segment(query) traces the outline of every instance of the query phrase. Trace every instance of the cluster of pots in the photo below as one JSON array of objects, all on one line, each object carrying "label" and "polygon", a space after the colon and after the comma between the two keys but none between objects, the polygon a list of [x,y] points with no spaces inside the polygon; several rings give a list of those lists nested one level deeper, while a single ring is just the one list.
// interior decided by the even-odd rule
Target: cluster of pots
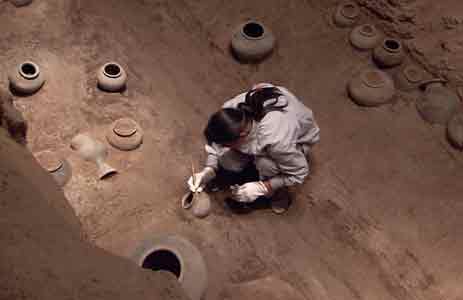
[{"label": "cluster of pots", "polygon": [[[463,113],[459,97],[451,90],[445,86],[445,80],[439,78],[435,79],[425,79],[425,72],[420,68],[411,64],[402,65],[406,57],[405,49],[399,39],[384,36],[382,32],[373,24],[365,24],[357,25],[360,17],[360,9],[355,2],[346,2],[337,6],[333,14],[333,23],[337,26],[343,28],[353,27],[349,35],[350,44],[359,51],[372,51],[372,59],[378,68],[368,68],[361,71],[348,82],[347,89],[350,97],[356,104],[364,106],[377,106],[388,103],[394,98],[397,89],[403,92],[408,92],[424,88],[424,93],[421,100],[416,102],[416,107],[421,117],[426,121],[432,124],[447,125],[447,135],[452,145],[463,150]],[[391,69],[398,68],[393,79],[384,69]]]}]

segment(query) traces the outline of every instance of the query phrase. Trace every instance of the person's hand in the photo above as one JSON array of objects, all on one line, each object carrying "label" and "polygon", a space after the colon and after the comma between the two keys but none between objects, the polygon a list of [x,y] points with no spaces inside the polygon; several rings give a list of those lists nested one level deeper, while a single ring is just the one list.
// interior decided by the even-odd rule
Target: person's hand
[{"label": "person's hand", "polygon": [[213,168],[211,167],[206,167],[200,172],[196,173],[189,178],[187,182],[189,189],[193,192],[202,192],[203,189],[205,184],[206,184],[216,176],[215,172]]},{"label": "person's hand", "polygon": [[263,196],[268,195],[269,191],[265,184],[261,181],[256,181],[258,182],[251,182],[235,187],[232,191],[232,198],[237,201],[247,203],[255,201],[259,196]]}]

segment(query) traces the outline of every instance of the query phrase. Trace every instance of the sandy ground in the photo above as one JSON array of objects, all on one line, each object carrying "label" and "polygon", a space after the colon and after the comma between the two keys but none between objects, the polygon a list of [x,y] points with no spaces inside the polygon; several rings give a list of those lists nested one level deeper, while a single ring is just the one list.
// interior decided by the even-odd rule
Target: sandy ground
[{"label": "sandy ground", "polygon": [[[187,237],[201,250],[208,266],[211,280],[206,299],[217,299],[227,283],[235,284],[271,275],[287,281],[307,299],[459,299],[463,273],[461,232],[463,156],[447,144],[444,127],[427,125],[418,116],[414,103],[419,100],[420,93],[399,94],[392,103],[378,108],[359,108],[348,99],[345,87],[349,79],[365,66],[372,65],[370,55],[353,50],[347,40],[348,30],[335,28],[329,20],[336,1],[190,1],[106,0],[44,1],[36,0],[32,5],[18,9],[6,2],[1,2],[0,66],[7,71],[26,58],[35,60],[49,76],[45,86],[34,96],[15,98],[15,104],[29,122],[28,148],[33,152],[50,149],[68,158],[73,170],[73,178],[63,190],[92,242],[118,255],[128,257],[148,237],[162,233],[176,233]],[[204,159],[202,130],[210,114],[229,98],[260,81],[272,82],[289,88],[312,109],[321,128],[321,143],[314,149],[316,165],[309,181],[298,191],[294,205],[285,216],[276,216],[266,209],[246,215],[234,215],[225,208],[221,198],[216,196],[211,216],[198,221],[181,209],[179,204],[190,170],[190,159],[199,167]],[[429,71],[446,75],[456,87],[463,66],[459,40],[463,26],[462,4],[458,1],[424,1],[393,1],[399,9],[403,3],[412,3],[417,17],[410,25],[407,44],[416,45],[410,55]],[[126,153],[110,148],[108,162],[120,170],[120,174],[104,181],[97,180],[94,166],[81,160],[68,146],[75,133],[86,132],[103,141],[106,128],[113,120],[128,115],[137,120],[145,130],[144,144],[138,150]],[[241,65],[232,58],[228,49],[231,32],[236,25],[250,18],[261,20],[276,34],[278,46],[273,55],[260,65]],[[96,89],[96,70],[109,59],[121,63],[129,74],[128,90],[121,94],[108,94]],[[383,23],[376,14],[365,11],[362,20]],[[443,41],[452,41],[452,52],[435,46]],[[458,20],[451,29],[442,21],[450,17]],[[5,71],[0,78],[2,84],[8,85]],[[371,5],[382,1],[359,1]],[[444,57],[447,65],[439,63]]]}]

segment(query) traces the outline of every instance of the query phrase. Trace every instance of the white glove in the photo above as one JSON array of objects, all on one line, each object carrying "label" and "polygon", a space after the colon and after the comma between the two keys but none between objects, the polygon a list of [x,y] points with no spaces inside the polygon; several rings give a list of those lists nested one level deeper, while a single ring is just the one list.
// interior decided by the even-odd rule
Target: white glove
[{"label": "white glove", "polygon": [[269,191],[265,185],[262,181],[257,181],[259,182],[250,182],[237,187],[232,191],[232,196],[236,201],[249,203],[255,201],[259,196],[263,196],[267,195]]},{"label": "white glove", "polygon": [[215,170],[211,167],[206,167],[200,172],[196,173],[188,179],[187,183],[189,188],[192,192],[202,192],[204,188],[205,185],[216,176]]}]

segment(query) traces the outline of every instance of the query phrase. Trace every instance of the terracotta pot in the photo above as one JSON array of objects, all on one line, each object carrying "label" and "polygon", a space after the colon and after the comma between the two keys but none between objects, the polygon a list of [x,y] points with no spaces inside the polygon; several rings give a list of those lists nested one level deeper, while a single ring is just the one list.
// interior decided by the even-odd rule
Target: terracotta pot
[{"label": "terracotta pot", "polygon": [[19,7],[28,5],[33,2],[32,1],[32,0],[9,0],[14,6]]},{"label": "terracotta pot", "polygon": [[266,57],[272,52],[275,45],[275,39],[273,33],[261,23],[256,21],[249,21],[243,24],[242,24],[235,29],[231,41],[231,47],[233,52],[237,59],[243,62],[256,62],[260,61]]},{"label": "terracotta pot", "polygon": [[[205,262],[199,250],[189,241],[179,236],[163,236],[151,238],[145,241],[140,245],[132,256],[133,260],[141,267],[155,271],[163,270],[173,272],[176,276],[181,286],[189,298],[193,300],[201,300],[206,291],[208,283],[208,276]],[[167,262],[172,261],[173,268]]]},{"label": "terracotta pot", "polygon": [[402,68],[399,71],[396,75],[395,78],[396,87],[400,90],[405,91],[409,91],[415,89],[417,89],[424,80],[425,72],[420,68],[416,66],[412,65],[407,65]]},{"label": "terracotta pot", "polygon": [[393,67],[399,65],[403,62],[405,55],[402,44],[398,39],[387,38],[382,41],[382,43],[375,48],[373,52],[373,57],[375,62],[381,67]]},{"label": "terracotta pot", "polygon": [[333,15],[333,23],[339,27],[350,27],[355,25],[360,15],[360,10],[357,4],[353,2],[348,2],[338,5]]},{"label": "terracotta pot", "polygon": [[437,124],[446,125],[447,123],[457,110],[460,104],[457,94],[445,87],[442,82],[429,81],[425,83],[426,89],[422,99],[416,103],[417,109],[423,119],[432,124]]},{"label": "terracotta pot", "polygon": [[119,92],[125,89],[127,80],[127,75],[124,69],[118,63],[114,62],[110,62],[103,65],[99,70],[97,75],[97,79],[99,88],[105,91],[110,92]]},{"label": "terracotta pot", "polygon": [[39,90],[43,85],[45,81],[45,78],[38,65],[31,61],[27,61],[20,64],[11,71],[8,77],[9,77],[10,85],[13,91],[18,92],[22,94],[32,94]]},{"label": "terracotta pot", "polygon": [[377,106],[389,102],[395,94],[395,89],[393,81],[385,72],[373,69],[363,70],[359,75],[353,77],[348,84],[348,92],[353,101],[358,104],[364,106]]},{"label": "terracotta pot", "polygon": [[71,148],[77,151],[82,158],[88,161],[94,162],[97,166],[98,170],[98,175],[99,179],[104,179],[118,172],[117,170],[104,162],[107,156],[107,150],[105,145],[99,141],[95,140],[88,136],[83,134],[78,134],[72,139],[71,144]]},{"label": "terracotta pot", "polygon": [[120,150],[129,151],[138,148],[141,144],[143,140],[143,131],[137,122],[132,119],[128,118],[122,118],[115,121],[110,125],[108,130],[106,136],[107,141],[114,147]]},{"label": "terracotta pot", "polygon": [[367,50],[375,48],[382,40],[382,35],[378,29],[372,24],[365,24],[358,26],[353,29],[350,34],[350,41],[352,45],[356,48],[360,50]]},{"label": "terracotta pot", "polygon": [[54,153],[48,150],[46,150],[41,152],[34,154],[34,156],[38,162],[44,169],[50,173],[59,186],[64,186],[69,181],[72,176],[71,166],[68,161],[58,156]]},{"label": "terracotta pot", "polygon": [[448,123],[447,128],[447,136],[453,146],[461,150],[463,150],[463,112],[461,112],[454,114],[454,115],[450,120]]},{"label": "terracotta pot", "polygon": [[205,192],[194,192],[196,193],[190,191],[183,196],[181,202],[184,209],[191,209],[193,215],[198,218],[203,218],[209,215],[211,210],[211,205],[210,196]]}]

